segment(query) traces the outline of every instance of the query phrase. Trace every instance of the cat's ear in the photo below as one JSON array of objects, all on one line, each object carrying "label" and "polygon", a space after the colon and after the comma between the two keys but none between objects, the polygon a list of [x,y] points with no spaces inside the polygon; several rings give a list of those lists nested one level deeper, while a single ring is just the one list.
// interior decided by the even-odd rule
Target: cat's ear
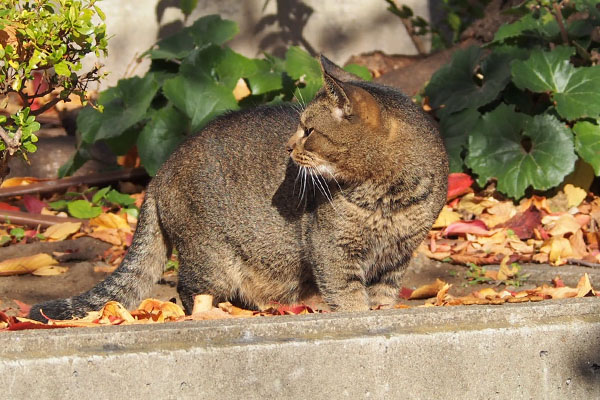
[{"label": "cat's ear", "polygon": [[322,55],[320,58],[326,92],[327,96],[336,109],[337,118],[347,117],[351,115],[357,116],[365,123],[375,129],[379,127],[381,122],[381,113],[380,106],[372,95],[360,87],[338,79],[337,70],[342,70]]},{"label": "cat's ear", "polygon": [[343,82],[360,81],[364,80],[358,76],[351,73],[341,68],[326,57],[321,54],[319,60],[323,73],[328,75],[334,78],[339,81]]}]

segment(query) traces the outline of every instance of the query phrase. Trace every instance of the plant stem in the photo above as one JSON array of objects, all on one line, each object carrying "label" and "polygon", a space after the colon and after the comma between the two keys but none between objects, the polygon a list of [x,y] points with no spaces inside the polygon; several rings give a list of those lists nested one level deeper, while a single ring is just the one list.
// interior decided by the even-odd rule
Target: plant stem
[{"label": "plant stem", "polygon": [[555,13],[555,17],[559,26],[560,31],[562,40],[565,44],[569,44],[569,40],[567,32],[564,25],[562,13],[560,7],[560,6],[557,2],[553,2],[553,6]]}]

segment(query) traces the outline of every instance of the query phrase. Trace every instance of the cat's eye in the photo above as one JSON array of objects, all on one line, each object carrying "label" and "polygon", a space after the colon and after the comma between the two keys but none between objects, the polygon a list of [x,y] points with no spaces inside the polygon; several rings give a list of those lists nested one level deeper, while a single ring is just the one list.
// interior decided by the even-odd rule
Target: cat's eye
[{"label": "cat's eye", "polygon": [[305,128],[304,131],[304,137],[306,137],[310,135],[314,130],[314,128]]}]

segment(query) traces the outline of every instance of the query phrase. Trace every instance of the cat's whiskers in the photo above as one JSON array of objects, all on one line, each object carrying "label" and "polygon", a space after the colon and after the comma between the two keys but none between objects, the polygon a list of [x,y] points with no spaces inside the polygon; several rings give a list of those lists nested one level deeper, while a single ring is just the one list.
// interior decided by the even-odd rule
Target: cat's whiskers
[{"label": "cat's whiskers", "polygon": [[299,166],[300,177],[301,181],[301,189],[299,201],[297,206],[299,207],[302,201],[302,200],[305,196],[306,192],[307,176],[307,172],[305,167],[301,166]]}]

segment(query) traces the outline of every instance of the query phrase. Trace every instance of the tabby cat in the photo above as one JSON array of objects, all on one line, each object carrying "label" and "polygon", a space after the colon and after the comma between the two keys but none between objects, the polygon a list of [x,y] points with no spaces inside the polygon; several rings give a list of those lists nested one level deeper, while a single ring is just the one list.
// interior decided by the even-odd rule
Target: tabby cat
[{"label": "tabby cat", "polygon": [[100,309],[110,299],[131,307],[145,297],[158,279],[173,248],[177,248],[180,262],[178,290],[186,312],[191,313],[195,294],[213,294],[215,303],[228,300],[249,308],[266,308],[273,302],[296,303],[318,293],[332,310],[357,311],[380,305],[393,305],[397,302],[400,279],[416,247],[423,240],[446,200],[448,164],[444,146],[434,123],[406,96],[395,89],[363,81],[339,68],[325,57],[320,57],[325,85],[303,111],[292,105],[265,106],[226,114],[218,118],[174,152],[149,185],[132,245],[121,265],[109,277],[87,292],[69,299],[46,302],[32,307],[30,318],[45,320],[40,311],[50,318],[65,319],[84,316],[87,311]]}]

